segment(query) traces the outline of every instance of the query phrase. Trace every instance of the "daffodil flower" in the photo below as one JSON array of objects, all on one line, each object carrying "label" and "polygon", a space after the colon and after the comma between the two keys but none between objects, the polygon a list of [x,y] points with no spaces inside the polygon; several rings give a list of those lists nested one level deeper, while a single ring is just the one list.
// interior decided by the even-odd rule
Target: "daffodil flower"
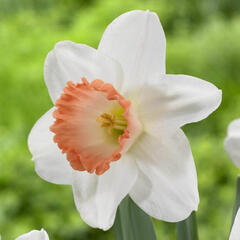
[{"label": "daffodil flower", "polygon": [[227,136],[225,140],[225,148],[231,159],[236,166],[240,168],[240,119],[239,119],[232,121],[228,128],[228,132]]},{"label": "daffodil flower", "polygon": [[235,218],[234,223],[232,227],[229,240],[239,240],[240,238],[240,209],[239,209]]},{"label": "daffodil flower", "polygon": [[22,235],[17,238],[16,240],[49,240],[48,234],[47,234],[45,230],[41,229],[43,230],[37,231],[39,230],[34,230],[28,233]]},{"label": "daffodil flower", "polygon": [[72,185],[75,202],[82,219],[91,226],[107,230],[113,225],[117,208],[124,197],[128,194],[139,207],[152,217],[166,221],[175,222],[187,218],[192,211],[197,209],[199,201],[196,170],[189,143],[181,128],[183,125],[204,119],[218,107],[221,101],[221,91],[210,83],[191,76],[181,75],[170,75],[165,73],[165,57],[166,45],[164,33],[157,15],[151,12],[138,10],[125,13],[116,19],[109,25],[104,33],[97,50],[85,45],[66,41],[57,43],[54,49],[48,54],[45,62],[44,77],[51,98],[55,106],[40,118],[32,129],[29,138],[29,147],[33,157],[37,174],[44,179],[52,183]]}]

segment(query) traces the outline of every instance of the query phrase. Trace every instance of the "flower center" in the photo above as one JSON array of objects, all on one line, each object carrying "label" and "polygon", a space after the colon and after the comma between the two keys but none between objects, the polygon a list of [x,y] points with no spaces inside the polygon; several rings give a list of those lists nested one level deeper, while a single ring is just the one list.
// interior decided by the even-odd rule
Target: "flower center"
[{"label": "flower center", "polygon": [[122,153],[127,151],[141,132],[142,126],[137,117],[131,102],[127,100],[121,95],[117,91],[111,84],[105,83],[101,80],[95,80],[90,83],[84,78],[82,78],[82,83],[78,83],[68,82],[62,94],[55,104],[56,108],[53,115],[56,120],[50,129],[54,134],[54,140],[62,151],[66,156],[73,169],[81,171],[87,171],[90,173],[102,174],[109,169],[111,161],[120,160]]},{"label": "flower center", "polygon": [[126,119],[118,117],[116,117],[116,115],[109,113],[102,113],[97,119],[97,121],[101,123],[101,127],[105,127],[108,128],[108,132],[111,134],[112,134],[112,130],[114,129],[118,130],[123,131],[125,130],[127,126],[127,122]]}]

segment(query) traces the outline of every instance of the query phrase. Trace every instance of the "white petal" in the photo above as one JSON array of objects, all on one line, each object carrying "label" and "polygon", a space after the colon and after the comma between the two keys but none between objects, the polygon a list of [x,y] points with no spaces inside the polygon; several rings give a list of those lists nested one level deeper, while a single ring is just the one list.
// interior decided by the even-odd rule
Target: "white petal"
[{"label": "white petal", "polygon": [[221,102],[221,91],[217,89],[214,85],[206,81],[194,77],[183,75],[162,75],[161,79],[157,79],[152,83],[147,85],[140,91],[138,93],[139,113],[146,131],[154,132],[160,130],[158,129],[173,131],[186,124],[193,122],[199,121],[205,118],[215,110],[217,109]]},{"label": "white petal", "polygon": [[47,234],[45,230],[42,229],[41,231],[35,230],[32,231],[28,233],[22,235],[15,240],[49,240],[48,234]]},{"label": "white petal", "polygon": [[189,216],[192,211],[197,209],[199,201],[196,170],[189,143],[182,130],[178,130],[173,136],[163,137],[159,131],[159,136],[152,136],[145,134],[139,139],[132,150],[129,153],[130,160],[136,160],[140,171],[137,181],[130,193],[131,198],[136,202],[136,204],[152,217],[166,221],[173,222],[181,221]]},{"label": "white petal", "polygon": [[124,76],[123,90],[132,86],[139,86],[139,84],[143,83],[152,76],[156,72],[161,73],[165,73],[165,60],[166,42],[164,32],[158,17],[155,13],[147,11],[136,10],[136,11],[127,12],[117,18],[109,25],[104,33],[98,48],[101,53],[108,55],[118,61],[122,65]]},{"label": "white petal", "polygon": [[103,174],[99,176],[83,172],[75,172],[73,187],[73,191],[74,195],[75,203],[80,214],[83,220],[92,227],[99,228],[107,230],[113,225],[117,208],[123,198],[127,195],[134,184],[136,180],[137,174],[137,170],[136,165],[134,161],[128,161],[122,158],[117,161],[112,163],[110,169]]},{"label": "white petal", "polygon": [[28,143],[29,148],[32,155],[32,158],[35,163],[35,169],[38,175],[45,180],[52,183],[61,184],[72,184],[72,173],[73,171],[69,164],[69,163],[66,159],[65,155],[61,153],[61,151],[58,147],[53,141],[54,134],[48,128],[53,124],[54,120],[52,114],[55,108],[52,108],[38,120],[29,134]]},{"label": "white petal", "polygon": [[80,82],[82,77],[86,77],[89,82],[96,79],[101,79],[105,82],[113,84],[115,87],[119,87],[121,84],[122,76],[122,72],[121,68],[119,64],[113,60],[99,53],[97,50],[90,47],[82,44],[78,44],[68,41],[64,41],[56,44],[54,48],[47,56],[45,61],[44,72],[45,81],[49,91],[49,93],[54,103],[59,96],[65,86],[67,81]]},{"label": "white petal", "polygon": [[239,240],[240,238],[240,209],[239,209],[235,218],[234,223],[232,227],[232,228],[229,240]]},{"label": "white petal", "polygon": [[231,158],[234,163],[240,168],[240,119],[236,120],[235,120],[229,125],[228,130],[228,134],[225,140],[225,148],[227,152]]}]

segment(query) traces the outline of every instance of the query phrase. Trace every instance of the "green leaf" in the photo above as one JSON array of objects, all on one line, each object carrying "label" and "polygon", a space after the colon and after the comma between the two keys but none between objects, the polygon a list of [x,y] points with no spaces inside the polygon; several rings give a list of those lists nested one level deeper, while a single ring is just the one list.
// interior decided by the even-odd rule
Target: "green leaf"
[{"label": "green leaf", "polygon": [[193,211],[190,216],[186,219],[177,223],[176,222],[177,228],[177,240],[198,240],[198,231],[197,226],[196,213],[197,212]]},{"label": "green leaf", "polygon": [[156,236],[154,230],[151,218],[144,212],[133,202],[129,196],[127,196],[121,203],[117,211],[115,222],[113,227],[115,235],[115,239],[118,240],[156,240]]},{"label": "green leaf", "polygon": [[[232,228],[237,212],[240,206],[240,176],[238,176],[236,182],[236,192],[235,201],[233,209],[232,222],[231,227]],[[231,228],[230,230],[229,235],[230,237],[231,232]]]},{"label": "green leaf", "polygon": [[236,193],[235,202],[233,210],[232,222],[232,226],[233,225],[235,217],[240,206],[240,176],[237,177],[236,186]]}]

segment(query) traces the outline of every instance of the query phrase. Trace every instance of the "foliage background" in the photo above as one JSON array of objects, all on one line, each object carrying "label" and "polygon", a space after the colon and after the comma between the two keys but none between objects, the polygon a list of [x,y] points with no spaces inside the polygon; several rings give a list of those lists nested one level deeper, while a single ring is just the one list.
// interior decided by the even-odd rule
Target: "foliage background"
[{"label": "foliage background", "polygon": [[[236,0],[88,0],[0,0],[0,231],[3,240],[14,239],[18,236],[33,229],[45,228],[49,233],[50,239],[61,240],[65,239],[72,240],[107,240],[113,239],[112,231],[106,232],[89,228],[80,218],[75,208],[70,187],[54,185],[44,181],[37,176],[34,170],[34,165],[27,147],[27,137],[31,128],[38,118],[48,110],[52,104],[43,80],[43,65],[45,56],[53,47],[56,42],[63,40],[70,40],[87,44],[96,47],[105,28],[114,18],[126,11],[136,9],[149,9],[158,13],[166,33],[167,41],[167,73],[183,73],[196,76],[209,81],[213,83],[223,90],[223,101],[221,107],[207,119],[202,122],[183,127],[189,138],[197,167],[201,202],[199,206],[198,217],[200,239],[227,239],[231,223],[232,207],[235,196],[235,181],[238,171],[230,161],[223,148],[223,140],[226,134],[226,128],[230,121],[240,116],[240,14],[240,1]],[[175,224],[166,223],[154,220],[158,239],[171,240],[176,238]]]}]

